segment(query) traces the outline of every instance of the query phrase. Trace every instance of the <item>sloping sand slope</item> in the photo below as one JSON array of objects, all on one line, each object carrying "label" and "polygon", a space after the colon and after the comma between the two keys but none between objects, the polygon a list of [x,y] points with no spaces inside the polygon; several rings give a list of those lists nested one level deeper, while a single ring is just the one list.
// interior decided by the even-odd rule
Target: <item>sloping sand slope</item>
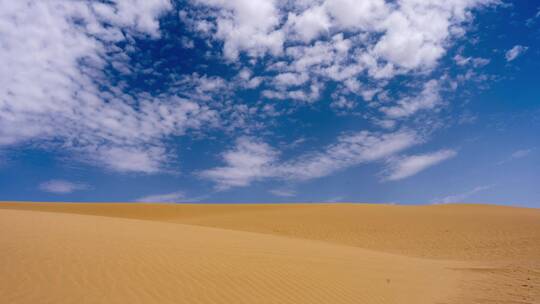
[{"label": "sloping sand slope", "polygon": [[0,303],[387,303],[540,303],[540,210],[504,207],[456,205],[416,207],[336,204],[332,205],[196,205],[0,203]]}]

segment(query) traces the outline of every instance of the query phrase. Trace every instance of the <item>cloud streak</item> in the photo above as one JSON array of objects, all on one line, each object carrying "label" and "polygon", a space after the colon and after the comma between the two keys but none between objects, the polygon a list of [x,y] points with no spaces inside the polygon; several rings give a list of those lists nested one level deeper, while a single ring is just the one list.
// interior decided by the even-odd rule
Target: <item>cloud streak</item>
[{"label": "cloud streak", "polygon": [[528,50],[528,47],[520,45],[516,45],[505,53],[505,57],[507,62],[510,62],[516,59],[523,54]]},{"label": "cloud streak", "polygon": [[297,195],[296,191],[295,191],[291,189],[277,188],[279,189],[273,189],[269,191],[272,194],[279,197],[284,197],[288,198],[290,197],[294,197]]},{"label": "cloud streak", "polygon": [[186,198],[184,192],[180,191],[176,192],[162,194],[150,195],[142,197],[139,198],[135,200],[136,202],[157,203],[176,203],[181,202],[186,200]]},{"label": "cloud streak", "polygon": [[482,186],[479,186],[472,189],[463,193],[456,194],[447,196],[442,198],[439,198],[432,200],[432,204],[441,204],[458,203],[462,203],[468,198],[473,195],[490,189],[493,188],[493,185],[486,185]]},{"label": "cloud streak", "polygon": [[362,131],[361,132],[343,135],[339,137],[336,143],[329,145],[320,151],[309,152],[289,160],[280,160],[278,151],[266,143],[250,138],[242,138],[238,139],[234,148],[221,154],[225,166],[208,169],[199,173],[200,177],[210,180],[216,183],[218,189],[223,190],[234,187],[246,186],[255,181],[270,179],[305,181],[330,175],[338,171],[364,163],[373,162],[388,157],[419,143],[422,141],[417,134],[410,131],[402,131],[386,134],[378,134]]},{"label": "cloud streak", "polygon": [[44,182],[39,185],[39,189],[42,191],[57,194],[68,194],[72,193],[76,191],[84,190],[89,188],[89,186],[85,184],[67,181],[65,180],[49,180],[51,181]]},{"label": "cloud streak", "polygon": [[442,150],[425,154],[394,158],[390,161],[384,178],[383,179],[387,181],[395,181],[404,179],[415,175],[431,167],[456,156],[457,152],[453,150]]},{"label": "cloud streak", "polygon": [[523,149],[514,151],[508,158],[497,163],[497,165],[501,165],[505,164],[514,160],[521,159],[527,157],[533,153],[535,149],[533,148],[529,148],[531,149]]}]

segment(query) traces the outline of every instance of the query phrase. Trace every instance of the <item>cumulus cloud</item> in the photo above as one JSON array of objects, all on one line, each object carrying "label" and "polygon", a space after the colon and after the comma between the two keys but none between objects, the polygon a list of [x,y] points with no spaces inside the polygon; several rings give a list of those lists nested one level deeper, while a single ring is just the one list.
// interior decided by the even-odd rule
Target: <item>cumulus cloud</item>
[{"label": "cumulus cloud", "polygon": [[39,185],[39,190],[56,194],[68,194],[76,191],[88,189],[90,187],[85,184],[72,182],[64,180],[49,180],[51,181],[44,182]]},{"label": "cumulus cloud", "polygon": [[34,139],[44,139],[76,152],[88,160],[93,160],[112,169],[124,171],[157,172],[166,158],[162,141],[166,136],[183,134],[186,130],[199,127],[203,124],[215,119],[215,113],[198,103],[167,94],[153,97],[147,94],[129,92],[118,86],[111,85],[104,71],[109,64],[119,66],[126,74],[130,71],[125,59],[125,51],[117,47],[118,43],[131,41],[133,36],[141,35],[153,40],[160,37],[159,17],[173,6],[168,0],[131,1],[123,0],[109,2],[43,0],[0,1],[0,64],[4,67],[0,72],[0,145],[16,144]]},{"label": "cumulus cloud", "polygon": [[322,33],[326,32],[330,29],[331,21],[326,9],[322,6],[314,6],[298,14],[292,13],[288,16],[288,26],[290,26],[292,32],[301,40],[307,43],[318,37]]},{"label": "cumulus cloud", "polygon": [[233,149],[223,153],[222,158],[225,164],[224,166],[210,169],[200,172],[201,177],[215,182],[218,189],[222,190],[234,187],[246,186],[255,181],[270,179],[290,180],[303,181],[330,175],[338,171],[364,163],[376,161],[390,156],[421,142],[417,134],[410,131],[402,131],[386,134],[376,134],[365,131],[343,135],[338,138],[336,143],[329,145],[320,151],[315,151],[303,154],[290,160],[280,160],[278,151],[266,143],[252,138],[240,138]]},{"label": "cumulus cloud", "polygon": [[337,99],[333,100],[330,106],[332,108],[339,111],[340,110],[350,110],[354,109],[357,105],[355,101],[348,99],[343,96],[339,96]]},{"label": "cumulus cloud", "polygon": [[178,191],[180,192],[175,192],[171,193],[163,194],[150,195],[139,198],[134,201],[140,202],[157,203],[174,203],[184,201],[186,198],[184,192]]},{"label": "cumulus cloud", "polygon": [[505,55],[506,61],[510,62],[514,60],[524,53],[528,50],[528,47],[520,45],[516,45],[505,53]]},{"label": "cumulus cloud", "polygon": [[[403,118],[413,115],[422,110],[433,110],[445,105],[440,99],[438,89],[444,84],[436,80],[428,81],[421,96],[380,101],[379,96],[396,76],[406,75],[412,77],[428,74],[435,69],[455,40],[463,36],[475,10],[500,3],[496,0],[477,0],[427,1],[407,0],[395,1],[373,0],[364,1],[342,0],[312,0],[295,2],[271,0],[248,1],[244,0],[193,0],[197,8],[189,14],[191,27],[212,28],[201,35],[222,43],[222,55],[229,60],[237,59],[244,54],[249,60],[236,62],[243,66],[251,67],[256,63],[260,65],[256,77],[267,80],[258,83],[262,88],[260,95],[263,99],[294,101],[312,103],[321,99],[329,83],[333,83],[338,87],[334,92],[332,107],[340,113],[353,107],[358,97],[370,102],[370,107],[379,107],[382,112],[393,118]],[[466,58],[461,56],[455,57],[458,65],[470,64],[477,68],[490,62],[482,58]]]},{"label": "cumulus cloud", "polygon": [[211,180],[217,183],[219,189],[225,189],[233,187],[247,186],[254,181],[274,176],[275,173],[272,167],[277,160],[278,155],[278,151],[267,144],[253,138],[243,137],[237,140],[234,149],[227,151],[222,154],[222,158],[226,166],[205,170],[200,173],[201,177]]},{"label": "cumulus cloud", "polygon": [[[362,52],[372,59],[372,64],[378,65],[388,63],[398,68],[415,69],[433,66],[444,54],[448,39],[462,33],[461,24],[471,18],[470,10],[496,2],[488,0],[457,0],[444,2],[436,1],[427,1],[405,0],[394,3],[381,0],[358,1],[344,0],[307,1],[285,4],[272,0],[247,1],[243,0],[224,1],[218,0],[196,0],[195,2],[216,9],[213,21],[218,29],[214,37],[224,41],[224,55],[235,59],[242,50],[252,56],[261,56],[268,52],[278,56],[288,40],[299,40],[307,43],[326,35],[332,35],[340,32],[361,33],[369,33],[379,37],[370,44],[359,45]],[[207,22],[206,18],[201,18],[200,22]]]},{"label": "cumulus cloud", "polygon": [[252,56],[258,56],[263,55],[267,52],[276,55],[281,53],[284,40],[283,32],[277,29],[280,20],[279,11],[274,0],[260,0],[256,1],[246,0],[194,0],[193,2],[205,5],[216,9],[215,14],[215,38],[224,41],[223,53],[227,59],[236,59],[241,51],[246,51]]},{"label": "cumulus cloud", "polygon": [[[440,95],[441,80],[426,81],[417,95],[393,99],[387,96],[387,87],[396,76],[425,77],[435,68],[454,40],[463,34],[474,10],[498,2],[489,0],[418,1],[350,0],[283,1],[271,0],[189,0],[178,16],[194,36],[176,40],[185,48],[202,45],[219,48],[230,70],[219,75],[208,75],[191,72],[186,75],[171,75],[175,83],[159,93],[131,90],[123,79],[112,79],[108,69],[125,76],[140,73],[163,73],[152,68],[143,69],[129,60],[136,51],[135,40],[152,41],[163,37],[160,19],[174,9],[170,0],[64,1],[0,0],[0,93],[0,145],[12,145],[39,140],[45,141],[47,147],[60,148],[76,153],[83,159],[116,171],[152,173],[162,172],[175,158],[168,145],[169,138],[220,126],[223,130],[265,128],[262,119],[290,112],[277,110],[267,99],[299,101],[311,104],[325,96],[325,89],[337,86],[331,108],[341,111],[349,111],[357,106],[359,96],[382,117],[372,119],[376,126],[392,130],[403,119],[424,111],[436,110],[444,104]],[[338,170],[387,157],[419,142],[417,134],[403,131],[387,134],[366,131],[339,136],[334,143],[320,150],[282,161],[280,151],[264,142],[248,137],[238,139],[234,148],[221,154],[224,166],[201,171],[200,176],[215,181],[220,188],[245,186],[254,181],[270,178],[304,180],[328,175]],[[241,104],[238,91],[256,89],[257,103]],[[211,58],[216,49],[205,52],[204,58]],[[457,64],[476,61],[462,58]]]},{"label": "cumulus cloud", "polygon": [[441,150],[436,152],[411,156],[401,157],[390,160],[384,179],[388,181],[394,181],[404,179],[413,176],[426,169],[456,156],[458,152],[451,150]]}]

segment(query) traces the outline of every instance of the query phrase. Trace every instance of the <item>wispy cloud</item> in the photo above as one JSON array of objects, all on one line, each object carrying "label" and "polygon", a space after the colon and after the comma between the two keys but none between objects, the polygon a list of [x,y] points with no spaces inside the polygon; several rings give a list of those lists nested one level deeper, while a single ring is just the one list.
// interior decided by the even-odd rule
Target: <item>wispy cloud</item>
[{"label": "wispy cloud", "polygon": [[539,19],[540,17],[540,9],[539,9],[534,16],[526,20],[526,25],[531,27],[532,26],[536,23],[537,19]]},{"label": "wispy cloud", "polygon": [[421,110],[429,110],[439,106],[442,102],[439,92],[440,88],[438,81],[434,80],[429,80],[424,86],[421,92],[418,96],[410,97],[402,99],[395,105],[390,107],[384,107],[380,110],[385,113],[388,117],[393,118],[402,118],[410,116]]},{"label": "wispy cloud", "polygon": [[505,57],[508,62],[510,62],[514,60],[524,53],[528,50],[528,47],[520,45],[516,45],[505,53]]},{"label": "wispy cloud", "polygon": [[39,185],[39,190],[46,192],[58,194],[68,194],[77,191],[88,189],[90,187],[87,185],[82,183],[72,182],[64,180],[49,180],[51,181],[44,182]]},{"label": "wispy cloud", "polygon": [[94,157],[111,169],[122,172],[133,172],[154,173],[159,171],[162,169],[162,165],[167,157],[163,147],[105,147],[98,149],[98,153]]},{"label": "wispy cloud", "polygon": [[331,197],[325,200],[324,201],[324,202],[329,203],[334,203],[343,202],[345,198],[344,196],[333,196],[335,197]]},{"label": "wispy cloud", "polygon": [[223,153],[222,157],[225,164],[224,166],[205,170],[199,173],[201,177],[214,181],[219,189],[223,190],[233,187],[246,186],[255,181],[272,178],[283,180],[292,180],[303,181],[330,175],[340,170],[361,164],[376,161],[393,155],[422,141],[418,135],[410,131],[401,131],[385,134],[373,133],[362,131],[357,133],[343,135],[339,137],[336,143],[330,145],[319,151],[308,152],[290,160],[280,160],[278,151],[269,145],[256,139],[243,137],[236,141],[236,145],[233,149]]},{"label": "wispy cloud", "polygon": [[147,195],[149,196],[140,197],[134,201],[141,202],[164,203],[175,203],[184,201],[186,198],[184,192],[179,191],[177,192],[163,194]]},{"label": "wispy cloud", "polygon": [[490,60],[485,58],[479,57],[465,57],[460,54],[457,55],[453,57],[454,61],[460,66],[472,65],[474,67],[481,67],[486,65],[490,63]]},{"label": "wispy cloud", "polygon": [[204,195],[198,196],[187,196],[184,191],[177,191],[175,192],[159,194],[154,194],[141,197],[134,200],[136,202],[159,203],[192,203],[199,202],[203,201],[207,199],[211,196],[211,192]]},{"label": "wispy cloud", "polygon": [[534,149],[525,149],[521,150],[518,150],[512,153],[511,158],[514,159],[518,159],[523,158],[528,156],[532,153]]},{"label": "wispy cloud", "polygon": [[468,191],[462,193],[450,195],[445,197],[435,199],[430,202],[433,204],[439,204],[458,203],[462,203],[468,198],[473,195],[490,189],[494,187],[494,185],[486,185],[482,186],[479,186],[472,189]]},{"label": "wispy cloud", "polygon": [[523,149],[514,151],[508,158],[497,163],[497,165],[501,165],[505,164],[514,160],[521,159],[527,157],[533,153],[535,149],[536,148],[531,148],[527,149]]},{"label": "wispy cloud", "polygon": [[404,179],[413,176],[426,169],[456,156],[457,152],[453,150],[441,150],[436,152],[424,154],[395,158],[390,160],[389,165],[384,174],[385,175],[383,179],[389,181],[394,181]]},{"label": "wispy cloud", "polygon": [[234,187],[240,187],[249,185],[252,181],[260,180],[265,178],[274,177],[276,173],[273,167],[278,157],[278,151],[269,145],[254,138],[242,137],[237,139],[235,147],[232,150],[226,151],[222,154],[222,158],[226,165],[225,166],[204,170],[198,174],[203,178],[208,179],[217,183],[217,188],[222,190]]},{"label": "wispy cloud", "polygon": [[278,188],[277,189],[273,189],[269,191],[272,194],[276,196],[283,197],[294,197],[297,195],[296,191],[292,189]]}]

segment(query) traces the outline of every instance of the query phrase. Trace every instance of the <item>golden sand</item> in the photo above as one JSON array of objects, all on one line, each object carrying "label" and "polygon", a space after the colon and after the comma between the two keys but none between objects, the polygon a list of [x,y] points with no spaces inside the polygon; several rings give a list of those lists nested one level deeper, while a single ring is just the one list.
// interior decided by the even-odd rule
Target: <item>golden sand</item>
[{"label": "golden sand", "polygon": [[540,210],[533,209],[478,205],[402,206],[355,204],[227,205],[102,204],[0,203],[0,303],[367,303],[540,303]]}]

